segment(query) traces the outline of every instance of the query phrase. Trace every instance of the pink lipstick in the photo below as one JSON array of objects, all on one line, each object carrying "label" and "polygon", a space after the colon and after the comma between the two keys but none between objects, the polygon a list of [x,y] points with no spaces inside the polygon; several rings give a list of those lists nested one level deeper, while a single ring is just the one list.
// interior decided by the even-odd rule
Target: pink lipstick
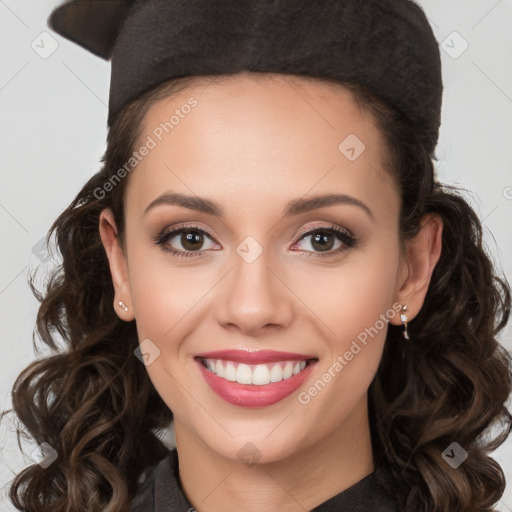
[{"label": "pink lipstick", "polygon": [[202,376],[213,391],[226,402],[243,407],[262,407],[274,404],[284,399],[300,387],[310,374],[318,360],[314,356],[295,353],[264,350],[253,351],[237,350],[224,350],[199,354],[195,358]]}]

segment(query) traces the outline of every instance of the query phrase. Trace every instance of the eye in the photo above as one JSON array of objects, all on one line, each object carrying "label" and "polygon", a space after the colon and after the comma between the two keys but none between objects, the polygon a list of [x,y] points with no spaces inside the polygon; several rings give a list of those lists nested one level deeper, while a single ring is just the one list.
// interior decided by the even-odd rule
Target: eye
[{"label": "eye", "polygon": [[[340,228],[332,224],[331,225],[319,227],[300,234],[301,238],[292,248],[296,247],[303,240],[311,238],[311,242],[304,244],[306,248],[303,252],[309,253],[307,257],[314,258],[319,258],[331,256],[344,252],[357,244],[357,239],[347,230]],[[179,258],[201,255],[209,248],[204,248],[205,237],[214,240],[212,235],[203,229],[195,225],[182,225],[180,227],[168,230],[163,232],[154,238],[154,244],[160,246],[166,251]],[[181,244],[181,248],[175,248]]]},{"label": "eye", "polygon": [[[175,256],[180,257],[185,257],[194,256],[198,254],[202,254],[205,249],[201,249],[204,243],[205,237],[214,239],[209,233],[195,225],[189,225],[165,231],[159,235],[154,239],[154,243]],[[174,249],[181,244],[182,248]]]},{"label": "eye", "polygon": [[347,230],[343,229],[331,224],[330,226],[317,228],[308,231],[302,235],[299,241],[311,239],[308,243],[304,244],[306,248],[306,252],[312,253],[306,257],[315,258],[332,256],[343,252],[356,245],[357,239]]}]

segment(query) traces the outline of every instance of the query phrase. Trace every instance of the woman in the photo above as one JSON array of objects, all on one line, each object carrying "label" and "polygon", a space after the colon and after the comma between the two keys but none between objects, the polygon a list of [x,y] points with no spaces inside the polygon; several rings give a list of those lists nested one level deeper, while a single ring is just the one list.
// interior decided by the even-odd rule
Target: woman
[{"label": "woman", "polygon": [[[46,442],[59,456],[46,467],[33,465],[15,478],[10,497],[19,510],[84,511],[326,511],[489,511],[499,499],[505,486],[502,468],[487,454],[502,443],[510,430],[511,416],[504,406],[511,389],[510,358],[495,337],[509,319],[510,286],[496,275],[482,244],[480,220],[462,197],[436,180],[432,161],[438,136],[442,90],[439,49],[422,10],[409,0],[381,1],[160,1],[68,3],[52,13],[51,27],[112,63],[108,141],[101,171],[94,175],[52,226],[63,260],[42,296],[36,327],[55,355],[31,364],[18,378],[13,389],[13,408],[37,443]],[[177,447],[169,453],[160,436],[173,423]],[[482,437],[499,420],[505,428],[492,439]],[[57,352],[56,333],[64,337],[70,349]]]}]

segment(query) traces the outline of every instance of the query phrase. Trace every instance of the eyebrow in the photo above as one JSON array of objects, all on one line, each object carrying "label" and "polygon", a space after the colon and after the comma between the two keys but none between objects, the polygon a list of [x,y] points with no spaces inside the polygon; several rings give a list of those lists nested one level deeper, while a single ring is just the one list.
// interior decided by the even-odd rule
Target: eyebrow
[{"label": "eyebrow", "polygon": [[[375,220],[372,212],[368,206],[357,198],[344,194],[326,194],[303,198],[295,199],[288,202],[283,211],[283,216],[291,216],[300,214],[325,207],[337,204],[343,204],[356,206],[360,208],[373,220]],[[192,210],[216,216],[223,218],[224,214],[222,207],[215,201],[204,197],[194,196],[190,196],[178,193],[165,193],[152,201],[145,209],[144,215],[151,209],[159,205],[177,205]]]}]

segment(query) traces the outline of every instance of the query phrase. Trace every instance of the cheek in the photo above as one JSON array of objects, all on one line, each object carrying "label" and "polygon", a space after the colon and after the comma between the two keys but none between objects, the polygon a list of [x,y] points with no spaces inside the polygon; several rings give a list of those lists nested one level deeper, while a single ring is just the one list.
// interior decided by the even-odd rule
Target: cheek
[{"label": "cheek", "polygon": [[161,247],[155,245],[148,232],[134,219],[127,219],[127,252],[130,290],[140,336],[162,340],[171,336],[175,329],[175,325],[182,320],[188,320],[190,312],[205,293],[208,287],[205,271],[183,259],[183,262],[174,256],[165,252]]},{"label": "cheek", "polygon": [[159,254],[160,249],[134,249],[128,254],[130,265],[130,287],[135,312],[138,335],[140,342],[150,339],[152,350],[159,355],[146,368],[149,377],[162,399],[173,412],[186,411],[191,414],[190,407],[194,405],[187,393],[183,392],[183,382],[182,373],[191,373],[191,369],[185,366],[192,363],[182,356],[180,349],[183,345],[182,341],[199,325],[201,312],[207,303],[205,295],[209,287],[205,274],[165,263],[167,256]]},{"label": "cheek", "polygon": [[[372,326],[381,318],[381,314],[388,312],[388,317],[395,313],[392,307],[395,296],[396,279],[399,263],[398,240],[383,241],[374,241],[366,247],[357,249],[336,267],[329,268],[313,265],[296,280],[294,291],[318,317],[324,326],[326,336],[331,340],[331,345],[341,348],[347,343]],[[293,279],[290,274],[288,279]]]},{"label": "cheek", "polygon": [[344,265],[327,273],[324,269],[308,273],[308,277],[297,293],[300,297],[307,297],[308,306],[321,318],[316,323],[316,330],[322,330],[324,342],[320,356],[320,362],[314,386],[304,390],[298,400],[309,405],[320,414],[326,404],[331,404],[328,422],[336,422],[343,411],[351,410],[366,392],[379,366],[390,319],[399,313],[393,306],[395,298],[395,285],[399,262],[398,242],[387,239],[362,249]]},{"label": "cheek", "polygon": [[328,431],[346,418],[363,399],[374,377],[380,362],[390,319],[397,315],[397,309],[393,307],[395,278],[398,266],[398,251],[391,248],[377,252],[369,251],[345,267],[332,272],[322,280],[319,272],[308,279],[299,295],[306,293],[306,287],[317,292],[309,294],[311,309],[319,314],[320,320],[316,321],[316,330],[322,330],[324,341],[316,374],[309,387],[302,389],[296,398],[312,418],[323,417],[319,435]]},{"label": "cheek", "polygon": [[133,261],[135,270],[130,276],[130,284],[138,328],[141,335],[149,338],[153,337],[162,341],[171,339],[189,320],[194,314],[194,306],[198,304],[209,288],[205,273],[189,269],[174,267],[165,264],[165,260],[160,257],[156,258],[150,253],[135,255]]}]

